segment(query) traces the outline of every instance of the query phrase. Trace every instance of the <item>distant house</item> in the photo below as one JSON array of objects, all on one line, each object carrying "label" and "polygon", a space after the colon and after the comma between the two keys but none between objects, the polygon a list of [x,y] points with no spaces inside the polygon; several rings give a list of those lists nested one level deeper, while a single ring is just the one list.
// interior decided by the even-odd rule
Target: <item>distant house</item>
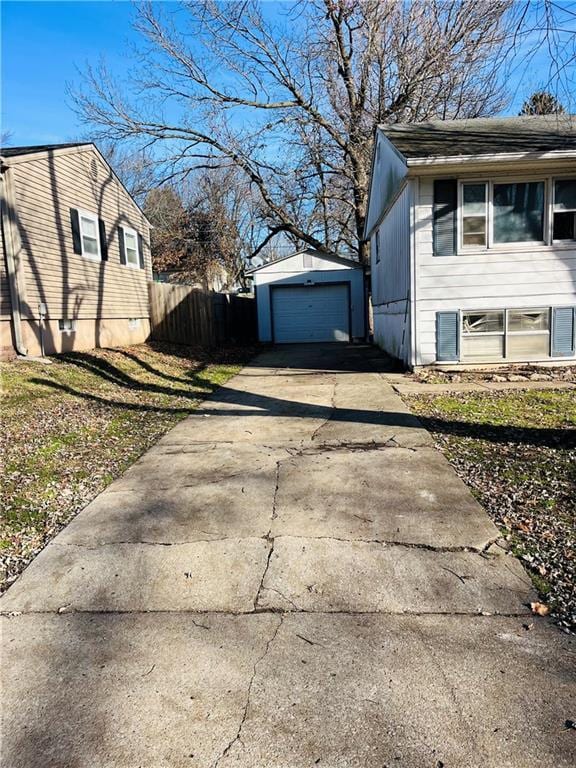
[{"label": "distant house", "polygon": [[371,285],[375,341],[385,350],[411,367],[432,364],[475,364],[529,361],[575,361],[576,267],[576,117],[562,115],[438,122],[379,127],[376,134],[365,235],[371,242]]},{"label": "distant house", "polygon": [[149,334],[148,282],[151,278],[149,222],[96,147],[89,143],[9,148],[0,151],[2,232],[0,262],[0,352],[5,357],[15,353],[39,355],[43,346],[46,353],[125,345],[143,342]]},{"label": "distant house", "polygon": [[358,262],[310,249],[306,249],[265,264],[248,271],[248,276],[253,278],[257,307],[259,340],[263,342],[287,343],[308,342],[340,342],[365,338],[364,295],[364,270]]}]

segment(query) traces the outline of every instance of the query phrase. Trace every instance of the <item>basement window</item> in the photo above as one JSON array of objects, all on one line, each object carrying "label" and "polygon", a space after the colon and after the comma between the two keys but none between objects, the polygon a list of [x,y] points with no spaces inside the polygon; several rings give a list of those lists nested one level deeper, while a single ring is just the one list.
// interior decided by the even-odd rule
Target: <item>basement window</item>
[{"label": "basement window", "polygon": [[504,355],[504,310],[496,311],[462,312],[462,329],[461,352],[462,360],[466,361],[495,360],[502,359]]},{"label": "basement window", "polygon": [[69,319],[60,319],[58,322],[60,332],[69,334],[76,331],[76,321]]}]

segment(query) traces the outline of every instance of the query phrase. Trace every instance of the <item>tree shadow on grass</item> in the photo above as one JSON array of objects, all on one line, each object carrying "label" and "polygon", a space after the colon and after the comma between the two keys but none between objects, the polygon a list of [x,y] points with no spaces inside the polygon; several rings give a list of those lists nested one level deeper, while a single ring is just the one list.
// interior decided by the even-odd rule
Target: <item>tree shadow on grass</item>
[{"label": "tree shadow on grass", "polygon": [[[195,389],[189,390],[140,381],[108,361],[97,356],[86,353],[72,352],[62,356],[62,359],[79,367],[92,374],[96,375],[117,386],[149,393],[197,399],[199,394],[209,394],[218,387],[199,375],[202,369],[191,372],[189,379],[173,379]],[[37,379],[33,382],[49,385],[54,383]],[[150,366],[149,373],[159,374]],[[74,391],[79,396],[90,394]]]},{"label": "tree shadow on grass", "polygon": [[[432,433],[482,440],[498,444],[522,444],[563,449],[576,448],[576,430],[557,428],[520,428],[511,426],[485,425],[462,421],[423,417],[417,417],[408,412],[344,408],[302,402],[296,399],[277,398],[269,394],[254,393],[216,385],[206,387],[202,392],[189,392],[151,385],[142,385],[130,377],[123,376],[119,381],[105,369],[97,369],[104,377],[134,389],[192,399],[198,401],[207,393],[212,395],[202,403],[201,414],[229,418],[252,416],[265,417],[291,417],[295,419],[324,419],[331,422],[411,429],[425,429]],[[192,413],[193,407],[168,407],[152,404],[125,402],[82,391],[69,386],[44,379],[33,379],[34,383],[54,388],[73,396],[128,410],[170,413]],[[218,404],[225,404],[225,409]]]}]

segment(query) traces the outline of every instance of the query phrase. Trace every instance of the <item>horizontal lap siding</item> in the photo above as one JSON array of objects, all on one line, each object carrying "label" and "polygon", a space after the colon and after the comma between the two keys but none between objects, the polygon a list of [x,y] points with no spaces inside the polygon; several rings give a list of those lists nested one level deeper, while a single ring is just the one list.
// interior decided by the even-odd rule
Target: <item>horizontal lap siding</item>
[{"label": "horizontal lap siding", "polygon": [[6,261],[3,238],[0,235],[0,319],[6,320],[11,318],[11,305],[9,287],[7,277]]},{"label": "horizontal lap siding", "polygon": [[[45,302],[51,318],[108,318],[149,317],[147,283],[151,276],[148,224],[142,214],[110,170],[93,150],[32,160],[12,166],[25,278],[24,317],[37,317],[39,302]],[[106,262],[89,260],[73,252],[70,218],[70,208],[78,208],[96,215],[105,221],[109,257]],[[134,269],[120,264],[118,226],[133,228],[142,235],[146,269]],[[97,176],[93,179],[91,167],[96,162]]]},{"label": "horizontal lap siding", "polygon": [[[377,344],[392,356],[408,362],[409,348],[407,341],[410,337],[408,332],[409,316],[410,240],[410,221],[411,187],[407,184],[389,210],[373,236],[371,247],[372,300],[374,329],[374,337]],[[379,238],[379,250],[380,260],[376,263],[376,238]]]},{"label": "horizontal lap siding", "polygon": [[520,308],[569,305],[576,303],[576,249],[534,250],[524,247],[523,251],[500,250],[455,256],[434,256],[432,248],[432,220],[433,180],[421,179],[416,217],[416,294],[418,365],[434,362],[436,354],[435,324],[437,311],[448,311],[458,309]]}]

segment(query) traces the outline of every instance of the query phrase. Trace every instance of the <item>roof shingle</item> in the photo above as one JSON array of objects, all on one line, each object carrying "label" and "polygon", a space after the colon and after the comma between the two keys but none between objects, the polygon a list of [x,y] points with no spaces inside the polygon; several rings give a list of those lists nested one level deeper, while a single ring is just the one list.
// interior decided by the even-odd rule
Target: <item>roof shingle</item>
[{"label": "roof shingle", "polygon": [[462,120],[438,121],[415,124],[402,124],[380,125],[380,129],[406,159],[484,155],[515,152],[545,152],[565,150],[576,150],[576,115],[555,115],[502,118],[482,118]]}]

